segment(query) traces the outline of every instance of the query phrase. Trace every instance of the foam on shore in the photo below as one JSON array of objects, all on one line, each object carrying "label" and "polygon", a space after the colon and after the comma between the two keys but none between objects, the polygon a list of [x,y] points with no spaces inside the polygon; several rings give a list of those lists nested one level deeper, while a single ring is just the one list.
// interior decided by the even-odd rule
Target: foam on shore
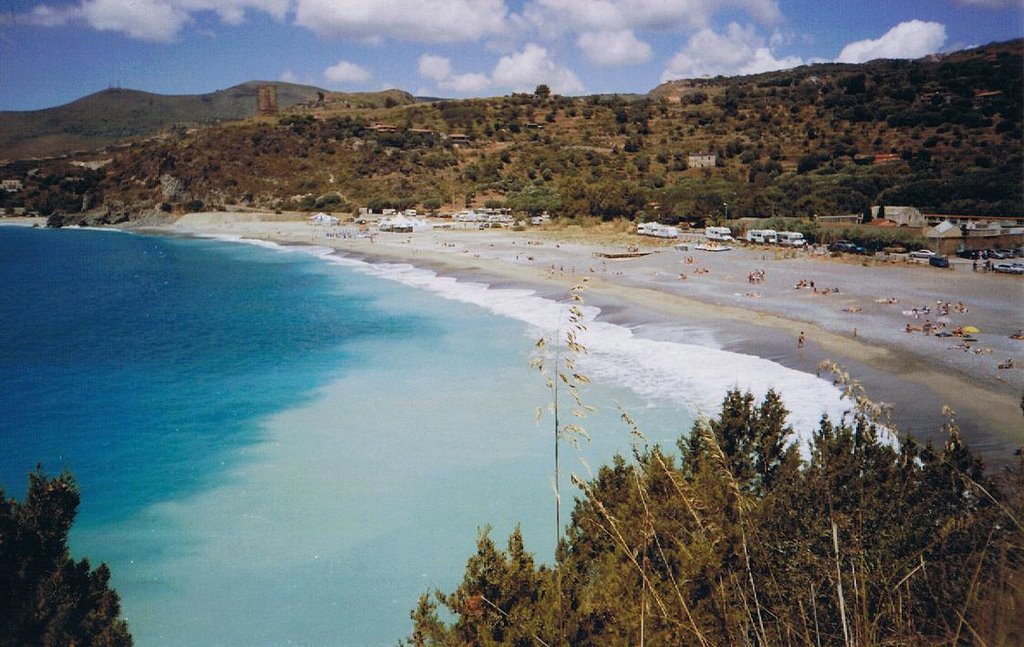
[{"label": "foam on shore", "polygon": [[[600,309],[583,306],[585,330],[577,338],[589,351],[580,361],[583,372],[596,379],[625,386],[648,401],[676,403],[697,414],[716,415],[726,391],[736,387],[761,399],[770,388],[779,393],[790,413],[789,419],[804,449],[823,413],[838,420],[851,406],[831,382],[759,357],[727,351],[706,345],[649,339],[639,336],[625,326],[599,321]],[[568,304],[539,296],[533,290],[492,287],[483,283],[460,280],[403,263],[372,263],[335,254],[332,248],[312,246],[282,246],[269,241],[232,236],[216,236],[221,239],[313,255],[344,267],[431,292],[441,297],[475,305],[495,314],[524,322],[530,326],[534,337],[563,338],[568,324]]]}]

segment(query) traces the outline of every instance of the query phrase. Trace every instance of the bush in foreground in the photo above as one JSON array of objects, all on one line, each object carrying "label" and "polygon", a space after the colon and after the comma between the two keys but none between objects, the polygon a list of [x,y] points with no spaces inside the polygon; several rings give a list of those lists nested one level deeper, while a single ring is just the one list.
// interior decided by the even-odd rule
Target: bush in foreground
[{"label": "bush in foreground", "polygon": [[[783,404],[772,391],[758,404],[750,394],[728,393],[718,419],[699,423],[680,441],[678,461],[658,447],[635,446],[631,461],[619,456],[589,481],[574,479],[581,491],[553,567],[535,565],[517,530],[502,552],[484,530],[460,585],[453,593],[424,594],[413,613],[412,645],[805,644],[855,645],[1019,644],[1024,635],[1022,573],[1024,566],[1020,477],[1000,487],[983,472],[981,462],[965,448],[952,421],[943,448],[917,445],[910,438],[893,447],[863,412],[839,423],[823,417],[804,460],[793,446]],[[443,607],[455,617],[446,625],[437,612]]]},{"label": "bush in foreground", "polygon": [[9,498],[0,489],[0,645],[18,647],[37,645],[50,646],[89,646],[120,647],[132,645],[132,639],[125,621],[120,618],[119,595],[109,587],[110,571],[104,563],[92,570],[88,560],[75,561],[70,555],[67,543],[68,533],[76,515],[80,499],[73,477],[67,472],[50,479],[38,468],[29,477],[29,487],[23,504]]}]

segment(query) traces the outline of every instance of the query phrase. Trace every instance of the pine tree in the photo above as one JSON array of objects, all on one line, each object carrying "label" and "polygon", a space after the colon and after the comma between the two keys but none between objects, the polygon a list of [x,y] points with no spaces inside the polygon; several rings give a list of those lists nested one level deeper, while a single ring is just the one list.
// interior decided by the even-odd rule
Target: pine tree
[{"label": "pine tree", "polygon": [[6,498],[0,489],[0,645],[87,645],[117,647],[132,645],[127,625],[120,617],[119,595],[109,586],[110,572],[105,563],[92,570],[87,559],[76,562],[70,556],[67,540],[80,500],[78,488],[71,474],[66,472],[51,480],[38,467],[29,477],[29,487],[23,504]]}]

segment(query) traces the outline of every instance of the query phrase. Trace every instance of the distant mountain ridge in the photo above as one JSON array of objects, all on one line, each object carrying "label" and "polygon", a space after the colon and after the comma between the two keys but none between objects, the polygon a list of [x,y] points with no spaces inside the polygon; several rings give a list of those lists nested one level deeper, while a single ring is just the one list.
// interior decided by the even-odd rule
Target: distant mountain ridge
[{"label": "distant mountain ridge", "polygon": [[64,105],[40,110],[0,112],[0,158],[14,159],[53,156],[79,149],[94,149],[109,145],[124,138],[148,134],[178,124],[199,124],[247,118],[256,115],[258,86],[266,84],[276,86],[278,107],[285,108],[330,94],[325,90],[316,87],[280,82],[251,81],[225,89],[198,95],[162,95],[129,89],[109,88]]},{"label": "distant mountain ridge", "polygon": [[[878,60],[863,64],[821,64],[755,75],[675,81],[642,95],[561,96],[538,92],[488,98],[423,101],[399,90],[359,94],[330,93],[303,87],[305,100],[290,106],[282,91],[279,115],[200,124],[226,96],[182,97],[176,110],[167,108],[168,98],[125,90],[102,93],[58,109],[34,113],[36,144],[50,137],[65,147],[76,140],[108,141],[150,128],[157,130],[125,139],[117,146],[47,160],[16,158],[0,149],[0,179],[10,180],[14,188],[0,193],[0,209],[21,209],[66,217],[66,222],[114,222],[140,214],[245,208],[350,212],[360,207],[458,210],[467,206],[496,206],[563,217],[640,218],[698,223],[732,218],[799,217],[864,214],[877,205],[910,205],[927,212],[986,216],[1024,213],[1023,39],[917,60]],[[255,84],[234,92],[248,115],[256,110]],[[88,103],[107,99],[106,113]]]}]

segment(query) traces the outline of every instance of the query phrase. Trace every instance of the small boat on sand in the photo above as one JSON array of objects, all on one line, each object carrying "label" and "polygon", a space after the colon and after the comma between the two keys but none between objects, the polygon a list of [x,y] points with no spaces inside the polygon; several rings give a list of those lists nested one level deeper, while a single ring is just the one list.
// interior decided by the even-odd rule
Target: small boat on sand
[{"label": "small boat on sand", "polygon": [[712,241],[695,244],[695,249],[705,251],[710,251],[714,252],[727,251],[732,250],[731,246],[721,244],[713,241]]}]

